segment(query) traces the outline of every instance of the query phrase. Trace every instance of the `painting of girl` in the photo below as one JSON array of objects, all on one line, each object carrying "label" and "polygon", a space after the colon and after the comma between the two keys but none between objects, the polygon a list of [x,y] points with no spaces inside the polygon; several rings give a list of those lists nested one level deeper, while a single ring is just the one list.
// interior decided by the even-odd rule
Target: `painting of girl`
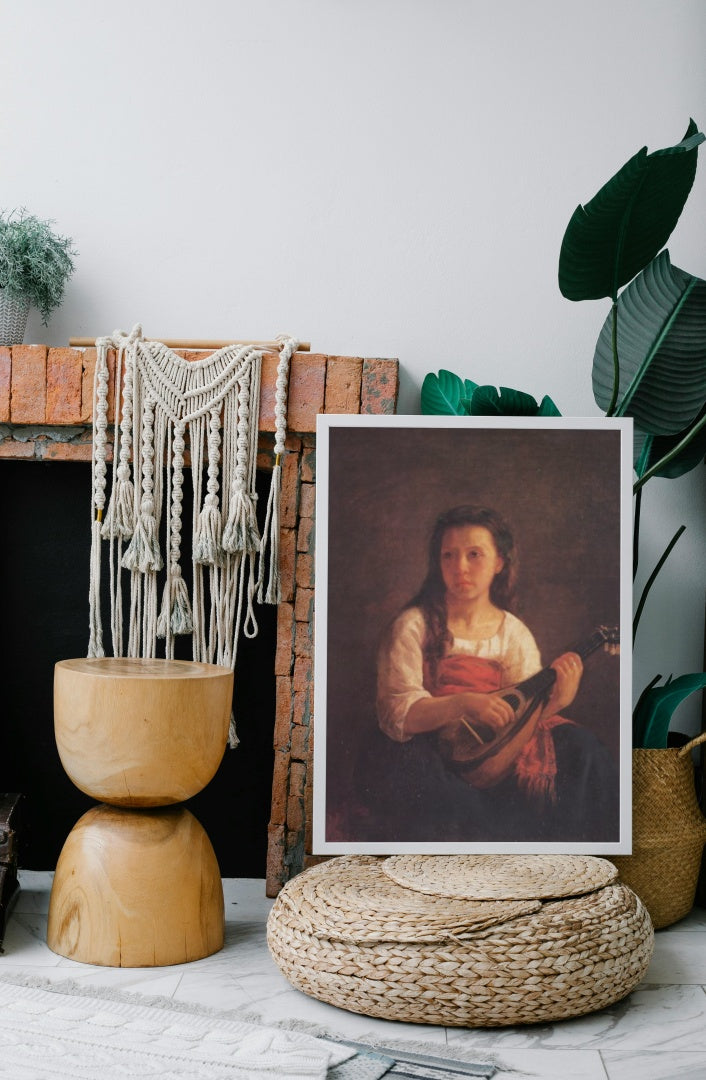
[{"label": "painting of girl", "polygon": [[630,765],[629,659],[606,655],[630,628],[629,530],[622,526],[630,507],[630,438],[626,421],[431,418],[322,416],[317,439],[317,515],[314,812],[315,853],[425,851],[579,851],[607,854],[629,847]]},{"label": "painting of girl", "polygon": [[[380,729],[395,743],[410,744],[405,763],[405,774],[415,776],[415,801],[425,788],[437,807],[429,817],[443,820],[444,837],[463,840],[488,831],[488,821],[507,840],[531,836],[546,839],[583,841],[588,833],[617,827],[614,763],[595,737],[563,714],[579,692],[584,663],[576,652],[567,652],[551,661],[555,679],[534,720],[520,735],[491,782],[498,790],[474,789],[472,778],[464,781],[462,763],[445,744],[473,741],[479,728],[490,733],[489,743],[512,725],[516,715],[506,696],[493,693],[535,675],[543,667],[538,648],[530,629],[511,610],[518,565],[515,544],[509,526],[492,508],[462,504],[438,516],[430,539],[427,575],[419,591],[398,616],[386,634],[379,654],[377,706]],[[395,824],[398,837],[404,833],[408,814]],[[419,838],[419,824],[412,827]]]}]

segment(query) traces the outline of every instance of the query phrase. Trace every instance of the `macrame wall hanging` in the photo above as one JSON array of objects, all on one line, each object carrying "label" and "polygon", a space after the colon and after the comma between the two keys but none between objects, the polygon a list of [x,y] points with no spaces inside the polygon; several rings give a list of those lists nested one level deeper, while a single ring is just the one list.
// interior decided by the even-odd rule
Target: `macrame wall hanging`
[{"label": "macrame wall hanging", "polygon": [[[112,652],[114,656],[173,658],[176,635],[191,635],[193,660],[234,667],[240,633],[252,638],[258,633],[253,602],[277,603],[280,598],[278,545],[281,459],[285,449],[288,366],[298,343],[290,337],[278,338],[280,354],[276,384],[274,465],[263,534],[258,531],[255,487],[262,352],[254,346],[229,345],[200,360],[188,361],[162,343],[144,339],[139,325],[128,336],[122,332],[98,339],[94,389],[94,416],[89,658],[105,655],[100,595],[103,556],[107,547]],[[191,594],[182,575],[182,506],[187,438],[193,490]],[[115,437],[110,498],[106,509],[109,349],[116,350],[114,411]],[[129,609],[124,612],[123,581],[129,580]],[[162,552],[159,538],[162,519],[166,543]],[[230,745],[238,743],[232,725]]]}]

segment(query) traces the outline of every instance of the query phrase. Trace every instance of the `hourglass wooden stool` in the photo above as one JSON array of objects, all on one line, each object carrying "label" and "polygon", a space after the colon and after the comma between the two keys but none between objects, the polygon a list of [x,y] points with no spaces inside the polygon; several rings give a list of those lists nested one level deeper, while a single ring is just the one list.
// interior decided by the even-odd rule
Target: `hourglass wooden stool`
[{"label": "hourglass wooden stool", "polygon": [[67,838],[57,864],[49,907],[48,946],[59,955],[91,964],[129,967],[170,965],[202,958],[223,948],[224,904],[219,865],[205,830],[186,808],[174,805],[195,795],[209,783],[221,762],[226,745],[232,699],[233,673],[229,668],[193,662],[155,659],[90,658],[59,661],[55,668],[54,697],[55,736],[62,765],[77,788],[102,802],[81,817]]}]

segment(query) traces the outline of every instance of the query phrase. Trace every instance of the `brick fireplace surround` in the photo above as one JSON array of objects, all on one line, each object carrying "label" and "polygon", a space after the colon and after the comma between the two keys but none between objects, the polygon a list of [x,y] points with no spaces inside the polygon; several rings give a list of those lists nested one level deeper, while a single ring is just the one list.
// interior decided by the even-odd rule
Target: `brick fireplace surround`
[{"label": "brick fireplace surround", "polygon": [[[317,413],[394,414],[398,387],[398,361],[391,359],[367,359],[298,352],[292,359],[288,405],[287,453],[283,463],[281,526],[281,565],[283,598],[278,610],[275,665],[276,701],[272,795],[267,854],[267,896],[274,896],[290,877],[318,860],[311,852],[313,717],[314,508],[315,504],[315,430]],[[91,461],[93,377],[96,357],[95,348],[54,348],[41,345],[0,347],[0,458],[46,461]],[[265,353],[263,359],[258,466],[271,469],[277,354]],[[206,351],[176,350],[181,356],[192,360],[208,355]],[[107,453],[112,457],[111,429]]]}]

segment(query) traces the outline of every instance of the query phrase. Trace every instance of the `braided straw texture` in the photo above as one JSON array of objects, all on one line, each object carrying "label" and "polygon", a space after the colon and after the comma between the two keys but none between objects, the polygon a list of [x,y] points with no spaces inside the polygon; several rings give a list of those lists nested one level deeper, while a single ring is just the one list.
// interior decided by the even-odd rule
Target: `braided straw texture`
[{"label": "braided straw texture", "polygon": [[293,879],[289,888],[283,895],[283,904],[288,907],[300,925],[312,935],[350,943],[377,942],[445,942],[451,938],[462,939],[481,929],[540,910],[539,900],[495,901],[455,900],[414,892],[395,883],[385,872],[380,860],[371,856],[346,856],[338,860],[334,876],[325,863]]},{"label": "braided straw texture", "polygon": [[[273,958],[287,979],[300,991],[346,1010],[386,1019],[451,1026],[495,1026],[543,1022],[582,1015],[614,1003],[630,993],[644,975],[652,953],[654,937],[648,913],[634,892],[616,883],[583,896],[543,903],[538,911],[468,933],[462,941],[452,931],[434,941],[340,941],[336,936],[344,919],[333,900],[329,903],[320,882],[355,868],[354,857],[332,860],[291,879],[279,894],[268,919],[267,938]],[[305,888],[302,879],[318,882],[316,933],[312,929],[310,907],[303,919],[298,910]],[[420,909],[406,899],[416,931],[420,926]],[[329,918],[334,928],[332,936],[326,936]],[[366,859],[359,864],[362,872],[371,865]],[[398,920],[406,927],[403,911]]]},{"label": "braided straw texture", "polygon": [[668,926],[687,915],[693,906],[704,844],[706,840],[706,822],[699,808],[695,792],[693,767],[689,752],[691,748],[704,740],[705,735],[694,740],[685,748],[633,749],[633,855],[611,858],[618,869],[621,880],[638,894],[649,912],[655,929]]},{"label": "braided straw texture", "polygon": [[481,900],[546,899],[586,893],[614,882],[618,876],[615,867],[603,859],[590,856],[560,855],[471,855],[447,856],[401,855],[388,858],[383,865],[384,872],[397,883],[410,889],[439,896]]}]

